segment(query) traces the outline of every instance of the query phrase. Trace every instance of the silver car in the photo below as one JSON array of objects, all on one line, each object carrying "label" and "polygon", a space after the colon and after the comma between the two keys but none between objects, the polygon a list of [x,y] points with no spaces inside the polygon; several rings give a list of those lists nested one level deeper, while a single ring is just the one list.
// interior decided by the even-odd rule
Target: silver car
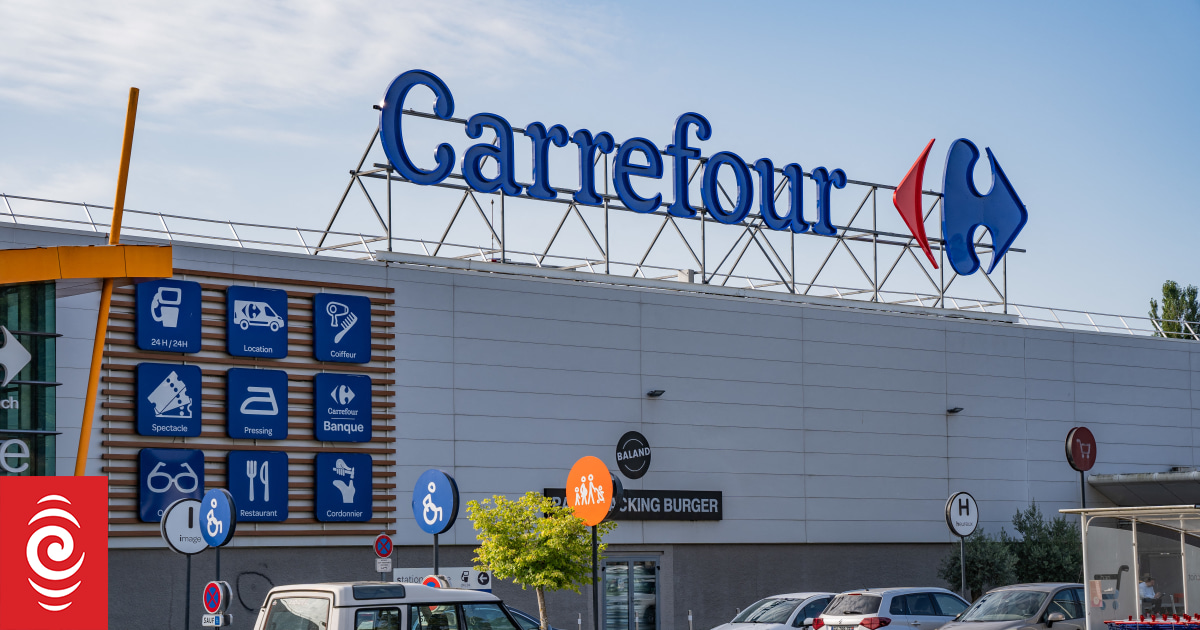
[{"label": "silver car", "polygon": [[717,626],[714,630],[787,630],[791,628],[808,628],[814,618],[818,617],[835,594],[826,592],[805,592],[776,595],[762,599],[740,612],[731,622]]},{"label": "silver car", "polygon": [[1082,584],[1058,583],[1012,585],[990,590],[953,621],[943,626],[941,630],[1014,630],[1018,628],[1033,630],[1083,630],[1085,625],[1084,616],[1084,593]]}]

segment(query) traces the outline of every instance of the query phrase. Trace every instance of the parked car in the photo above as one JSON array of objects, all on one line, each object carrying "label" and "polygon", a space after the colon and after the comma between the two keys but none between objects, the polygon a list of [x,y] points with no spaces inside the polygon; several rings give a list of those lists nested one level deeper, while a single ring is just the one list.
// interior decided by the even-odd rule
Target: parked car
[{"label": "parked car", "polygon": [[833,597],[834,593],[814,592],[775,595],[762,599],[743,610],[731,621],[716,627],[712,630],[785,630],[789,628],[797,628],[808,627],[821,613]]},{"label": "parked car", "polygon": [[268,592],[254,625],[254,630],[446,630],[450,628],[489,628],[493,630],[521,630],[500,599],[487,592],[384,582],[347,582],[277,586]]},{"label": "parked car", "polygon": [[1082,584],[1062,583],[1042,583],[1011,585],[990,590],[953,621],[943,626],[943,630],[1007,630],[1019,628],[1067,630],[1083,630],[1085,606],[1084,588]]},{"label": "parked car", "polygon": [[837,595],[813,625],[813,630],[877,630],[889,625],[910,626],[915,630],[937,630],[969,607],[967,602],[949,590],[938,588],[885,588],[849,591]]},{"label": "parked car", "polygon": [[[531,615],[523,611],[510,606],[506,606],[517,622],[521,630],[538,630],[541,624],[539,616]],[[560,630],[552,626],[551,626],[551,630]]]}]

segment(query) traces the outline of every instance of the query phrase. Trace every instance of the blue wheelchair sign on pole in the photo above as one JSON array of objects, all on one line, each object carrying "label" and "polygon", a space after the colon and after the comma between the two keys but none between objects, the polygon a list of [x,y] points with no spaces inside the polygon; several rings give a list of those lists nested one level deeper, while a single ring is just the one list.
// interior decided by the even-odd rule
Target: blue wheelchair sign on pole
[{"label": "blue wheelchair sign on pole", "polygon": [[201,502],[201,534],[206,542],[213,547],[220,547],[226,545],[232,538],[236,525],[236,509],[232,495],[224,489],[212,489],[205,493]]},{"label": "blue wheelchair sign on pole", "polygon": [[437,575],[439,570],[438,535],[447,531],[452,527],[456,519],[459,506],[459,491],[454,478],[445,472],[431,468],[420,475],[415,484],[412,497],[412,508],[415,521],[422,530],[434,536],[433,574]]}]

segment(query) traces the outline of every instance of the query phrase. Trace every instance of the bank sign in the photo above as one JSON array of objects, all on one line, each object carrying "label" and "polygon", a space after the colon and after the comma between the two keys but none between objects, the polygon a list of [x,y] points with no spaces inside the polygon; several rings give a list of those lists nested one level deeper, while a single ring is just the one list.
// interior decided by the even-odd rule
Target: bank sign
[{"label": "bank sign", "polygon": [[[462,157],[460,172],[467,185],[475,191],[550,200],[559,196],[549,183],[549,154],[553,147],[577,146],[580,183],[572,198],[576,204],[601,207],[605,201],[597,192],[596,162],[600,154],[615,154],[611,180],[622,203],[636,213],[653,213],[664,207],[674,217],[693,218],[700,210],[689,196],[690,162],[701,159],[701,150],[692,146],[692,138],[702,142],[712,137],[712,125],[702,114],[688,112],[676,119],[670,142],[663,150],[646,138],[634,137],[617,144],[610,133],[579,129],[570,134],[563,125],[533,122],[522,131],[532,141],[532,184],[523,187],[515,178],[516,145],[513,126],[501,116],[482,112],[468,118],[464,129],[469,139],[480,139],[487,132],[495,137],[469,147]],[[741,224],[755,207],[755,186],[759,187],[757,214],[769,230],[836,236],[837,228],[831,220],[830,197],[834,189],[844,189],[848,180],[843,169],[820,166],[806,172],[796,162],[777,169],[769,158],[760,158],[751,165],[734,152],[722,151],[707,156],[701,176],[701,202],[710,219],[725,224]],[[987,152],[994,183],[987,195],[977,192],[971,173],[981,154],[971,141],[959,138],[949,146],[943,183],[942,228],[945,251],[951,265],[961,276],[974,273],[980,267],[973,239],[977,228],[986,227],[992,236],[994,251],[988,273],[999,263],[1027,222],[1027,211],[989,148]],[[396,77],[387,89],[381,108],[380,137],[386,156],[401,177],[419,185],[436,185],[446,179],[456,167],[455,152],[449,143],[438,144],[434,152],[435,168],[423,169],[414,164],[404,140],[401,122],[406,98],[415,86],[429,88],[436,98],[432,113],[442,121],[452,118],[455,108],[453,95],[443,80],[425,70],[411,70]],[[917,243],[937,268],[924,229],[921,208],[921,190],[925,163],[932,145],[931,140],[895,191],[893,202]],[[637,191],[638,180],[662,180],[666,162],[671,162],[673,199],[665,201],[662,195],[644,196]],[[718,193],[718,176],[725,167],[737,181],[731,204],[722,202]],[[815,216],[805,217],[803,179],[806,175],[816,184]],[[776,205],[776,176],[790,191],[786,204]],[[495,175],[484,174],[484,162],[489,158],[495,161]]]}]

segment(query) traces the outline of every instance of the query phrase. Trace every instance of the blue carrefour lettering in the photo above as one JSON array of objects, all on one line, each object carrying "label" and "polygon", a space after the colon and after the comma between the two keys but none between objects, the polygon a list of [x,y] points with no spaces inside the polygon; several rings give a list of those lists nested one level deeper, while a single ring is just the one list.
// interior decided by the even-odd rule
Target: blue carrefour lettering
[{"label": "blue carrefour lettering", "polygon": [[[741,158],[731,152],[721,152],[710,157],[705,166],[703,177],[702,196],[706,207],[716,221],[726,224],[740,223],[748,214],[753,202],[753,186],[747,165]],[[728,212],[724,209],[720,200],[717,180],[720,167],[727,164],[732,168],[736,181],[736,192],[737,196],[734,209]],[[764,191],[764,194],[770,195],[771,191]]]},{"label": "blue carrefour lettering", "polygon": [[[514,167],[513,131],[510,124],[503,118],[493,114],[481,113],[473,116],[467,121],[466,132],[471,139],[480,139],[485,126],[496,133],[496,143],[485,142],[474,145],[464,153],[462,171],[464,178],[471,187],[480,192],[488,193],[502,190],[506,194],[512,196],[521,195],[522,187],[515,182]],[[498,175],[494,178],[488,178],[482,174],[483,161],[487,158],[493,158],[498,166]]]},{"label": "blue carrefour lettering", "polygon": [[790,190],[789,212],[782,216],[777,213],[775,203],[774,167],[772,161],[766,158],[760,158],[754,166],[759,176],[760,198],[760,215],[767,226],[774,230],[790,230],[795,233],[803,233],[809,229],[810,224],[804,220],[802,211],[803,203],[802,168],[794,163],[784,166],[783,173],[787,180],[787,186]]},{"label": "blue carrefour lettering", "polygon": [[614,139],[608,132],[602,132],[594,137],[587,129],[580,129],[574,133],[570,141],[579,146],[580,188],[574,195],[574,200],[578,203],[595,206],[601,205],[603,201],[598,195],[595,189],[595,173],[596,157],[595,152],[598,150],[606,154],[611,153],[614,148]]},{"label": "blue carrefour lettering", "polygon": [[818,219],[812,228],[815,233],[830,236],[836,235],[836,229],[831,220],[830,198],[831,186],[840,189],[846,187],[847,179],[845,174],[840,168],[830,172],[824,167],[818,167],[812,171],[811,176],[816,184],[817,196]]},{"label": "blue carrefour lettering", "polygon": [[[657,179],[661,178],[663,173],[663,163],[661,155],[658,150],[650,141],[643,138],[633,138],[622,144],[616,154],[613,172],[613,181],[617,194],[625,205],[635,212],[646,213],[654,212],[661,204],[662,194],[657,194],[650,198],[640,197],[632,188],[629,177],[636,176]],[[630,158],[634,152],[641,154],[647,163],[646,165],[631,164]]]},{"label": "blue carrefour lettering", "polygon": [[561,125],[555,125],[548,129],[539,121],[526,126],[526,135],[533,141],[533,165],[532,170],[533,182],[528,189],[528,194],[533,198],[548,200],[557,198],[557,192],[550,187],[548,169],[549,150],[551,142],[558,147],[564,147],[569,142],[566,128]]},{"label": "blue carrefour lettering", "polygon": [[[689,145],[693,132],[696,141],[708,141],[713,127],[703,115],[689,111],[676,119],[670,143],[663,150],[646,138],[634,137],[618,145],[610,133],[579,129],[570,135],[564,126],[533,122],[522,131],[532,142],[532,181],[527,188],[516,180],[514,129],[501,115],[480,112],[466,120],[466,137],[478,140],[489,130],[496,136],[470,146],[463,153],[461,167],[462,177],[471,190],[548,200],[559,197],[549,177],[550,146],[578,145],[579,183],[572,200],[580,205],[601,206],[606,200],[597,191],[597,163],[602,154],[615,154],[612,165],[615,193],[625,207],[638,213],[653,213],[665,205],[662,192],[642,197],[634,188],[633,177],[657,180],[664,178],[665,154],[671,163],[673,200],[666,204],[669,215],[682,218],[695,217],[700,209],[691,205],[690,188],[697,169],[702,170],[700,179],[703,210],[719,223],[734,224],[746,221],[754,207],[755,183],[746,160],[729,151],[716,152],[704,161],[700,150]],[[752,163],[758,179],[759,201],[757,214],[768,229],[798,233],[809,231],[833,237],[837,231],[831,220],[830,190],[845,188],[848,179],[842,169],[815,168],[810,175],[817,187],[815,222],[804,220],[803,169],[793,162],[777,172],[771,160],[763,158]],[[436,167],[424,170],[414,164],[405,146],[400,122],[409,90],[422,85],[435,95],[433,113],[438,119],[449,120],[454,113],[454,99],[448,87],[436,76],[424,70],[411,70],[396,77],[387,89],[381,109],[380,136],[387,158],[400,176],[419,185],[437,185],[447,178],[454,168],[455,152],[449,143],[438,144],[435,153]],[[735,187],[723,189],[717,184],[723,166],[734,176]],[[777,209],[776,202],[786,186],[790,195],[784,212]],[[777,192],[774,177],[780,171],[786,180]],[[993,159],[998,181],[1006,182]],[[964,211],[962,221],[967,221],[972,213]],[[493,167],[495,176],[484,175]],[[692,162],[705,162],[702,169]]]},{"label": "blue carrefour lettering", "polygon": [[431,89],[436,97],[433,110],[436,116],[442,119],[448,119],[453,115],[454,101],[448,87],[436,76],[424,70],[412,70],[399,75],[388,87],[381,109],[380,138],[385,153],[400,175],[418,184],[429,185],[440,183],[449,175],[454,165],[454,151],[450,144],[442,143],[437,147],[435,155],[437,167],[429,170],[420,169],[409,158],[403,142],[401,120],[404,102],[409,90],[418,85],[423,85]]},{"label": "blue carrefour lettering", "polygon": [[700,150],[688,147],[688,127],[697,126],[696,137],[703,142],[711,137],[711,126],[708,120],[699,114],[686,112],[677,119],[674,130],[673,143],[667,147],[665,152],[673,157],[674,163],[673,191],[674,199],[668,210],[671,215],[683,218],[695,216],[696,210],[689,205],[688,184],[690,179],[687,163],[688,159],[696,159],[700,157]]}]

